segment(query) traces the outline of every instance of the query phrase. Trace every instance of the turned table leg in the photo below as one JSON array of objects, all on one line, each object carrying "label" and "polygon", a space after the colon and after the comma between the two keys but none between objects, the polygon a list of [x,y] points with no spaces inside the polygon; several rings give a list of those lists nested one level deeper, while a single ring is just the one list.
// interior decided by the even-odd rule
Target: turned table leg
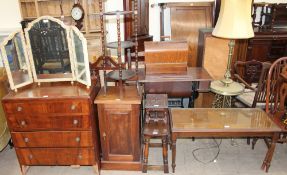
[{"label": "turned table leg", "polygon": [[267,152],[263,163],[261,167],[262,170],[264,170],[264,168],[267,173],[271,164],[271,162],[275,148],[277,142],[279,137],[279,133],[274,133],[273,137],[272,138],[272,142],[270,146],[270,147]]},{"label": "turned table leg", "polygon": [[143,173],[147,173],[147,165],[148,161],[149,147],[149,143],[150,139],[149,138],[145,138],[144,140],[145,142],[144,151],[143,166],[142,171]]},{"label": "turned table leg", "polygon": [[176,158],[176,139],[178,139],[174,136],[172,136],[172,166],[173,174],[175,172],[175,168],[176,166],[175,162]]},{"label": "turned table leg", "polygon": [[162,148],[163,159],[164,169],[164,173],[169,173],[168,166],[168,155],[167,148],[168,144],[167,141],[167,137],[163,137],[162,140],[162,144],[163,150]]}]

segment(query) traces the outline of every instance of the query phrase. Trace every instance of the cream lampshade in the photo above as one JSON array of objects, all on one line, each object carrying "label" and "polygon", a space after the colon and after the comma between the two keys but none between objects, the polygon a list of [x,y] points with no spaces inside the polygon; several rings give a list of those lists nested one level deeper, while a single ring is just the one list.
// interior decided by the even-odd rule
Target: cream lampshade
[{"label": "cream lampshade", "polygon": [[231,78],[231,72],[230,67],[235,43],[234,39],[245,39],[249,38],[254,37],[254,33],[253,31],[251,14],[252,4],[252,0],[222,0],[221,5],[219,17],[216,25],[214,31],[213,29],[212,35],[217,37],[231,39],[230,43],[229,44],[229,53],[228,58],[227,69],[225,75],[223,76],[226,78],[220,81],[225,85],[223,86],[228,86],[233,82]]},{"label": "cream lampshade", "polygon": [[235,39],[245,39],[249,38],[254,37],[254,32],[253,32],[251,12],[252,8],[252,0],[222,0],[221,5],[219,17],[215,28],[212,33],[213,36],[222,38],[231,39],[229,43],[229,50],[227,68],[223,79],[219,81],[212,81],[210,87],[211,91],[215,92],[217,96],[223,95],[224,97],[222,101],[225,105],[225,97],[229,97],[226,103],[227,104],[222,107],[231,106],[231,96],[239,95],[243,92],[244,88],[240,83],[234,82],[231,78],[231,62],[234,48],[235,44]]},{"label": "cream lampshade", "polygon": [[212,35],[216,36],[217,37],[231,39],[244,39],[254,37],[254,34],[252,25],[251,8],[252,0],[222,0],[221,5],[219,17],[214,30],[213,29]]}]

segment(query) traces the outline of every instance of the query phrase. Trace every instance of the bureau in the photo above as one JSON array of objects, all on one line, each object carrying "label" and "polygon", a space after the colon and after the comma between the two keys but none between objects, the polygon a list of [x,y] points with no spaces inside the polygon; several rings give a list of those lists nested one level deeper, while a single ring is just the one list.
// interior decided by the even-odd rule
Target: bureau
[{"label": "bureau", "polygon": [[93,86],[89,89],[84,86],[79,85],[47,83],[43,86],[30,87],[16,93],[11,92],[3,98],[2,102],[15,148],[22,174],[26,174],[29,166],[38,165],[87,165],[94,166],[96,173],[100,170],[98,166],[99,160],[99,146],[96,128],[97,123],[93,101],[100,88],[99,85]]}]

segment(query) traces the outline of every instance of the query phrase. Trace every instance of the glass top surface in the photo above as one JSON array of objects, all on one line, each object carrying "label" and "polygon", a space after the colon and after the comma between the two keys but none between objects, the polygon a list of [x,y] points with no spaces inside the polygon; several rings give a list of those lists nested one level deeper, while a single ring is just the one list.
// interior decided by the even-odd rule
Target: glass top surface
[{"label": "glass top surface", "polygon": [[263,110],[254,108],[208,108],[184,109],[173,108],[171,110],[172,130],[174,131],[178,130],[185,131],[194,131],[224,130],[235,130],[239,132],[242,131],[260,131],[264,132],[273,131],[280,131],[279,127],[273,123],[273,122]]}]

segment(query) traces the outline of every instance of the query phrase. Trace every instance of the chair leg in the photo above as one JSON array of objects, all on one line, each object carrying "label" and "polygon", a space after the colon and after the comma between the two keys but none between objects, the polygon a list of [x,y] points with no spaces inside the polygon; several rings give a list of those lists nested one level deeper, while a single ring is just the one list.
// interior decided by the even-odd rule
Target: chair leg
[{"label": "chair leg", "polygon": [[247,137],[247,144],[250,145],[250,137]]},{"label": "chair leg", "polygon": [[143,173],[147,173],[147,165],[148,161],[149,147],[149,143],[150,139],[149,138],[145,138],[144,141],[145,142],[144,149],[144,153],[143,164],[142,171]]},{"label": "chair leg", "polygon": [[167,141],[167,137],[168,136],[162,138],[162,147],[163,159],[164,169],[164,173],[169,173],[168,166],[168,154],[167,149],[168,145]]},{"label": "chair leg", "polygon": [[254,149],[255,145],[257,142],[258,138],[253,138],[252,145],[252,149]]}]

